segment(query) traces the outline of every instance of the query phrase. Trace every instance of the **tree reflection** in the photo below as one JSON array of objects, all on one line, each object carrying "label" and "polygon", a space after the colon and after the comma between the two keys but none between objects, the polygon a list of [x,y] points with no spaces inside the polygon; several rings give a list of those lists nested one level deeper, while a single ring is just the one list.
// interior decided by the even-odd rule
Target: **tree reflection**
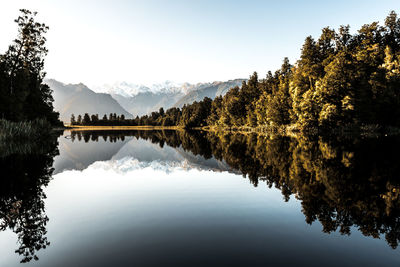
[{"label": "tree reflection", "polygon": [[45,235],[47,234],[46,225],[49,219],[45,213],[44,200],[46,196],[43,191],[43,187],[47,186],[51,178],[53,170],[52,166],[54,156],[58,153],[57,146],[58,144],[56,136],[50,136],[43,140],[36,140],[31,144],[24,144],[25,150],[15,149],[10,143],[6,154],[0,152],[0,167],[4,173],[0,179],[0,230],[10,229],[17,234],[19,247],[14,251],[23,257],[21,262],[28,262],[33,259],[37,260],[36,252],[47,247],[50,243]]},{"label": "tree reflection", "polygon": [[103,132],[87,132],[75,133],[78,137],[82,135],[85,140],[90,138],[97,141],[100,134],[106,141],[108,136],[110,142],[123,139],[125,135],[148,140],[161,146],[167,145],[175,148],[179,147],[208,159],[212,157],[225,162],[231,167],[239,171],[255,186],[264,181],[268,187],[275,187],[281,190],[284,200],[288,201],[293,194],[301,203],[306,222],[310,224],[318,220],[322,225],[324,232],[329,233],[337,231],[345,235],[350,235],[351,227],[355,227],[365,235],[377,238],[384,235],[389,245],[394,249],[398,246],[400,239],[400,182],[399,178],[400,170],[400,159],[396,156],[400,150],[400,140],[396,138],[364,139],[358,138],[335,138],[325,139],[320,137],[311,139],[304,136],[296,138],[250,134],[216,133],[196,131],[115,131]]},{"label": "tree reflection", "polygon": [[[303,212],[306,218],[306,222],[310,224],[317,220],[322,224],[324,232],[329,233],[339,230],[342,234],[350,234],[350,226],[356,226],[364,235],[378,238],[382,233],[391,247],[396,248],[400,240],[399,203],[398,191],[400,187],[398,177],[400,173],[399,164],[396,154],[400,147],[399,141],[395,139],[361,140],[324,140],[320,138],[316,140],[311,140],[305,137],[296,138],[276,137],[249,136],[222,138],[220,144],[225,150],[223,157],[232,167],[240,169],[256,185],[258,180],[265,180],[268,186],[274,185],[281,190],[286,201],[292,194],[301,201]],[[247,149],[230,150],[233,140],[242,140]]]},{"label": "tree reflection", "polygon": [[[208,159],[213,157],[228,164],[231,168],[241,172],[255,187],[264,183],[269,187],[273,186],[281,190],[284,200],[288,201],[292,195],[300,201],[306,222],[311,224],[319,220],[326,234],[337,231],[345,235],[350,235],[352,226],[356,228],[363,234],[375,238],[383,236],[392,248],[397,248],[400,241],[400,161],[397,155],[400,150],[400,139],[392,137],[370,139],[354,138],[310,138],[303,136],[297,138],[251,134],[218,133],[195,131],[71,131],[71,142],[112,142],[123,141],[128,136],[147,140],[162,147],[168,146],[185,150]],[[0,230],[10,229],[17,234],[19,246],[16,251],[22,258],[21,263],[37,259],[36,252],[48,246],[49,242],[46,237],[46,225],[49,219],[45,213],[43,188],[49,183],[53,170],[52,166],[54,156],[58,153],[56,137],[48,137],[44,140],[36,140],[31,144],[2,144],[0,156],[0,166],[4,173],[0,180]]]},{"label": "tree reflection", "polygon": [[250,135],[224,135],[215,139],[214,134],[207,134],[216,141],[211,147],[217,150],[213,155],[218,155],[234,168],[238,169],[249,178],[253,184],[257,185],[259,180],[265,180],[268,186],[274,186],[280,189],[286,201],[293,195],[301,201],[303,212],[306,218],[306,222],[310,224],[317,220],[322,224],[324,232],[329,233],[339,230],[342,234],[350,235],[350,227],[355,226],[365,235],[377,238],[383,233],[390,247],[396,248],[400,240],[400,209],[399,188],[400,182],[398,178],[400,173],[399,160],[396,155],[400,148],[399,140],[394,138],[375,139],[325,140],[321,138],[314,140],[304,137],[295,138],[281,137],[269,137]]}]

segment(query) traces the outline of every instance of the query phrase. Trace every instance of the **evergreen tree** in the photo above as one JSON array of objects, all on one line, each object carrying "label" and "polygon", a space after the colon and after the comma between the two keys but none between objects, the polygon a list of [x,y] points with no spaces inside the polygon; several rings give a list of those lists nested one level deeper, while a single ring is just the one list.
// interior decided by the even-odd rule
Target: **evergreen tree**
[{"label": "evergreen tree", "polygon": [[90,116],[91,120],[91,124],[95,125],[97,123],[99,119],[98,120],[98,115],[92,115]]},{"label": "evergreen tree", "polygon": [[46,41],[45,34],[49,28],[45,25],[35,21],[36,12],[32,12],[25,9],[21,9],[21,14],[15,21],[18,25],[18,36],[9,48],[4,55],[0,55],[0,103],[5,104],[0,107],[1,117],[11,120],[32,120],[38,118],[45,118],[53,124],[59,124],[58,113],[54,112],[53,103],[52,92],[48,86],[42,83],[45,75],[43,71],[44,63],[44,58],[48,52],[45,46]]},{"label": "evergreen tree", "polygon": [[159,110],[159,112],[160,116],[164,116],[164,110],[162,106]]},{"label": "evergreen tree", "polygon": [[218,122],[222,115],[222,96],[218,96],[212,101],[211,106],[211,108],[209,117],[207,119],[207,124],[209,125],[213,125],[218,124]]},{"label": "evergreen tree", "polygon": [[85,113],[83,119],[82,123],[85,125],[89,125],[91,121],[91,119],[88,113]]},{"label": "evergreen tree", "polygon": [[82,117],[79,113],[77,120],[77,124],[80,125],[82,124]]},{"label": "evergreen tree", "polygon": [[71,116],[71,117],[70,121],[71,125],[75,125],[76,123],[75,117],[73,113]]}]

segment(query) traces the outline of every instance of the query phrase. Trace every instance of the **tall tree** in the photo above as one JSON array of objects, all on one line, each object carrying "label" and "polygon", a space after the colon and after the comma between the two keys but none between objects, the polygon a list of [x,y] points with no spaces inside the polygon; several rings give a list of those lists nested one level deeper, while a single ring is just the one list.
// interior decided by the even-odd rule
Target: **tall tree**
[{"label": "tall tree", "polygon": [[45,118],[55,124],[59,123],[58,117],[58,113],[54,112],[53,104],[52,91],[47,85],[43,84],[43,80],[45,75],[43,71],[44,63],[44,58],[47,54],[48,50],[45,46],[46,41],[45,34],[49,29],[45,24],[36,22],[35,17],[38,14],[25,9],[21,9],[21,14],[15,21],[18,26],[18,36],[9,47],[5,54],[0,56],[0,92],[2,98],[6,98],[7,106],[1,109],[2,117],[12,120],[32,120],[36,118]]},{"label": "tall tree", "polygon": [[80,125],[82,124],[82,116],[79,114],[77,118],[77,124]]},{"label": "tall tree", "polygon": [[85,113],[83,119],[83,121],[82,121],[84,125],[89,125],[91,121],[91,119],[88,113]]},{"label": "tall tree", "polygon": [[75,115],[73,114],[72,113],[70,121],[71,125],[75,125],[76,123]]}]

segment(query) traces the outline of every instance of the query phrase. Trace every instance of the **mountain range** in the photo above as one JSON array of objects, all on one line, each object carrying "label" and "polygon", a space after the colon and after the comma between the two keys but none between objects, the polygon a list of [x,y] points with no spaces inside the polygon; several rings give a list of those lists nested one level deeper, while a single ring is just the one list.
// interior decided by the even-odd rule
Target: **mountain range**
[{"label": "mountain range", "polygon": [[83,84],[64,84],[55,80],[46,80],[46,82],[53,91],[54,105],[55,110],[60,113],[60,119],[65,122],[69,122],[72,114],[77,116],[81,113],[82,117],[85,113],[94,114],[99,114],[100,117],[106,114],[113,113],[122,114],[127,118],[132,118],[133,116],[120,105],[110,94],[100,93],[96,93]]},{"label": "mountain range", "polygon": [[55,110],[60,112],[60,119],[65,122],[69,122],[72,114],[76,115],[85,113],[94,114],[99,114],[99,118],[106,114],[112,113],[123,114],[127,118],[131,118],[135,116],[141,116],[159,110],[160,106],[166,109],[173,107],[182,107],[186,104],[190,104],[196,101],[200,101],[206,97],[213,99],[218,96],[223,95],[231,88],[236,86],[240,86],[245,79],[238,79],[221,82],[191,84],[187,83],[181,84],[177,84],[170,82],[154,85],[150,87],[139,85],[130,84],[125,82],[112,85],[106,85],[100,88],[96,87],[96,92],[90,89],[82,83],[78,84],[65,84],[53,79],[50,79],[45,81],[53,91],[54,103]]},{"label": "mountain range", "polygon": [[213,99],[218,96],[225,95],[231,87],[239,86],[240,87],[242,83],[246,79],[234,79],[236,80],[231,80],[224,82],[218,82],[199,84],[194,89],[189,91],[174,104],[173,106],[181,108],[186,104],[190,104],[196,101],[200,101],[206,97]]}]

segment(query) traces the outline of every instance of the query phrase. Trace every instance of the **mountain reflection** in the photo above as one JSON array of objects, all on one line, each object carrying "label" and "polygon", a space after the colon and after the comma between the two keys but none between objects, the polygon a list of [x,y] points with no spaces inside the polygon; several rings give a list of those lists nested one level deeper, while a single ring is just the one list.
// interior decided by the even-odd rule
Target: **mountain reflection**
[{"label": "mountain reflection", "polygon": [[337,231],[345,235],[350,235],[353,226],[366,236],[377,238],[384,234],[387,243],[393,248],[397,248],[400,238],[400,182],[399,177],[400,171],[398,153],[400,146],[400,139],[388,137],[376,139],[350,138],[325,139],[320,137],[312,139],[305,137],[296,138],[277,136],[266,136],[254,134],[243,134],[176,131],[81,131],[72,131],[71,140],[97,141],[101,138],[110,142],[115,142],[130,136],[147,140],[162,147],[166,145],[184,150],[208,159],[213,158],[225,162],[233,169],[246,176],[255,187],[264,181],[268,187],[275,187],[281,190],[284,200],[288,201],[292,195],[301,202],[303,213],[308,224],[318,221],[322,224],[324,232],[329,233]]},{"label": "mountain reflection", "polygon": [[42,140],[34,140],[18,144],[3,144],[0,156],[0,167],[3,173],[0,180],[0,231],[10,229],[17,235],[19,247],[14,251],[22,257],[21,262],[28,262],[33,259],[37,260],[36,252],[47,247],[51,243],[47,240],[46,233],[46,225],[49,219],[45,213],[44,199],[47,198],[42,189],[49,184],[53,170],[52,166],[54,156],[58,154],[57,144],[57,136],[49,136]]},{"label": "mountain reflection", "polygon": [[[344,235],[350,235],[352,227],[357,229],[363,234],[377,239],[383,235],[390,246],[394,249],[398,246],[400,239],[400,163],[397,155],[400,150],[400,138],[388,137],[375,139],[351,138],[340,138],[330,139],[301,137],[297,138],[251,134],[216,133],[196,131],[190,131],[72,131],[60,139],[60,147],[64,141],[78,143],[82,153],[91,159],[93,155],[84,153],[85,147],[82,142],[91,143],[90,150],[103,142],[119,144],[116,149],[107,154],[94,149],[94,154],[102,154],[95,161],[108,160],[121,151],[123,146],[130,140],[139,139],[146,140],[158,146],[164,151],[168,149],[190,152],[190,155],[202,158],[197,164],[209,164],[210,169],[240,173],[255,186],[264,185],[278,188],[282,193],[284,201],[288,201],[292,195],[301,202],[303,214],[308,225],[319,220],[325,233],[338,231]],[[0,230],[10,229],[17,234],[19,246],[15,252],[22,256],[21,263],[37,259],[36,252],[48,246],[49,242],[46,237],[46,225],[49,219],[45,213],[44,200],[46,196],[43,191],[51,179],[54,170],[53,166],[54,158],[58,153],[57,137],[50,137],[30,147],[26,145],[6,148],[0,156],[0,165],[4,173],[0,180]],[[84,169],[94,161],[86,160]],[[168,158],[171,154],[166,154],[163,159]],[[131,153],[127,148],[123,153]]]}]

